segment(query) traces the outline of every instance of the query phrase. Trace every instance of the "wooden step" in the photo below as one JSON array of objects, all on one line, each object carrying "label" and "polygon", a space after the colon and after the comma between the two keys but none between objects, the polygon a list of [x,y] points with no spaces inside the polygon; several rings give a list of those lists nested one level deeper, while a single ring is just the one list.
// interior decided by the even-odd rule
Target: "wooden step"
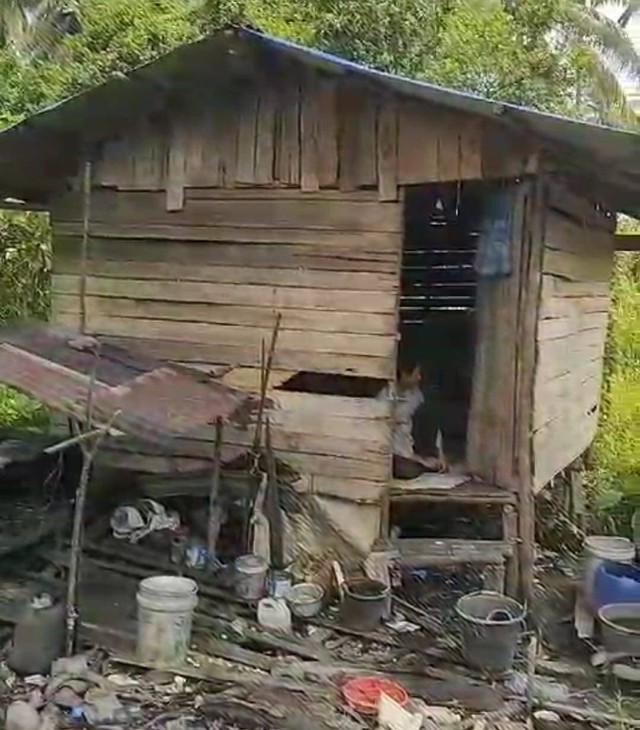
[{"label": "wooden step", "polygon": [[517,496],[514,492],[482,482],[469,479],[455,486],[447,487],[447,479],[451,479],[450,475],[428,474],[414,480],[394,480],[391,485],[390,492],[390,497],[393,503],[414,502],[473,504],[516,504]]},{"label": "wooden step", "polygon": [[399,551],[402,565],[415,568],[424,567],[452,567],[458,565],[503,565],[506,558],[511,557],[513,553],[513,548],[510,542],[490,540],[480,540],[408,538],[402,538],[396,541],[396,546]]}]

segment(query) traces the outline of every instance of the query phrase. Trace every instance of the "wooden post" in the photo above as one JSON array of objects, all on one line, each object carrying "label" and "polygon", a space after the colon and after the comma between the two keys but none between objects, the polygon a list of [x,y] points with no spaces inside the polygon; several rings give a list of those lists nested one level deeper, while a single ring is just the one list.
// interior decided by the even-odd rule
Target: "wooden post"
[{"label": "wooden post", "polygon": [[87,321],[86,300],[89,234],[89,228],[91,212],[91,195],[92,173],[92,164],[90,160],[86,160],[84,168],[83,187],[83,208],[82,212],[83,218],[81,251],[80,284],[80,329],[82,334],[86,334]]},{"label": "wooden post", "polygon": [[266,427],[265,439],[267,475],[268,479],[267,486],[266,510],[270,528],[269,534],[270,538],[270,554],[272,567],[283,570],[285,566],[284,545],[284,526],[279,497],[279,488],[275,458],[272,446],[270,420],[267,416],[265,427]]},{"label": "wooden post", "polygon": [[[79,616],[77,607],[78,585],[81,566],[83,522],[88,487],[93,459],[98,448],[102,437],[109,429],[108,425],[95,439],[94,444],[79,440],[82,456],[82,467],[75,499],[68,581],[67,590],[66,613],[66,653],[68,657],[74,653],[76,638],[76,630]],[[78,432],[88,432],[92,431],[93,411],[93,400],[99,360],[99,349],[96,349],[94,362],[88,388],[84,427],[76,418],[75,424]]]},{"label": "wooden post", "polygon": [[210,567],[213,565],[216,545],[220,527],[219,520],[216,519],[216,506],[219,494],[221,467],[221,455],[223,432],[223,422],[221,417],[216,418],[215,434],[214,457],[212,479],[209,500],[208,528],[207,533],[208,562]]}]

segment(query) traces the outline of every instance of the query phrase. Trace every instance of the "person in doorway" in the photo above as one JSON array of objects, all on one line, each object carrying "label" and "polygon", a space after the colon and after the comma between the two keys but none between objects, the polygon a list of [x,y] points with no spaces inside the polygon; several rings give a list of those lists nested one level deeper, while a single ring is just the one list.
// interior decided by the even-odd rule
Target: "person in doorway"
[{"label": "person in doorway", "polygon": [[413,479],[426,472],[446,472],[446,464],[441,456],[422,456],[416,453],[413,432],[415,414],[424,403],[424,396],[421,388],[422,376],[421,368],[415,361],[401,353],[398,361],[397,380],[395,384],[389,384],[378,395],[379,400],[392,400],[393,434],[393,476],[402,479]]}]

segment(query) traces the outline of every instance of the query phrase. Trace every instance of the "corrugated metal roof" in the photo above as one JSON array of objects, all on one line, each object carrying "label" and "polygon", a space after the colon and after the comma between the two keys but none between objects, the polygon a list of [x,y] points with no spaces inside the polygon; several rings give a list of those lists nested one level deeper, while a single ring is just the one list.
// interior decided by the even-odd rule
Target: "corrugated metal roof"
[{"label": "corrugated metal roof", "polygon": [[202,427],[215,423],[217,418],[247,424],[254,401],[250,393],[231,388],[196,370],[155,362],[145,358],[138,359],[125,351],[100,342],[99,338],[84,338],[51,328],[27,328],[14,331],[0,332],[0,381],[26,392],[53,408],[81,419],[85,416],[88,391],[94,369],[95,375],[93,402],[96,421],[103,425],[111,423],[114,428],[143,441],[169,446],[172,439],[188,436]]},{"label": "corrugated metal roof", "polygon": [[251,44],[293,57],[301,63],[337,75],[350,74],[359,76],[398,94],[488,118],[496,119],[512,128],[537,136],[562,158],[566,169],[588,178],[589,192],[603,195],[603,200],[613,209],[640,216],[640,137],[638,133],[577,121],[379,71],[248,28],[237,28],[220,31],[200,41],[185,45],[156,60],[40,112],[0,133],[0,194],[36,200],[39,191],[46,187],[45,178],[65,174],[64,160],[50,160],[39,148],[39,141],[56,141],[80,149],[96,140],[108,137],[119,122],[150,111],[159,105],[159,97],[191,79],[196,68],[200,77],[220,71],[220,65],[211,63],[215,54],[221,51],[218,62],[229,58],[228,47],[239,38]]}]

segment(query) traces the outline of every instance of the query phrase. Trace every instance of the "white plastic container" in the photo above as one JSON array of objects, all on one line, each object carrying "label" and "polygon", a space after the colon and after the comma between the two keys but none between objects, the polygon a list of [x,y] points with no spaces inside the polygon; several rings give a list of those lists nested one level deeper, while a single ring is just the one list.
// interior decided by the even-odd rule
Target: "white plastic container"
[{"label": "white plastic container", "polygon": [[256,555],[248,554],[237,558],[235,562],[235,590],[238,597],[248,601],[258,601],[265,595],[266,589],[266,580],[268,569],[268,564],[264,559]]},{"label": "white plastic container", "polygon": [[604,561],[611,561],[630,564],[634,562],[636,552],[634,544],[628,538],[613,536],[590,536],[585,539],[584,548],[584,562],[583,585],[584,595],[588,605],[593,607],[593,588],[596,571]]},{"label": "white plastic container", "polygon": [[140,582],[137,595],[138,613],[138,641],[137,650],[139,659],[159,667],[179,666],[184,663],[190,642],[194,610],[198,602],[197,594],[198,586],[192,579],[174,576],[158,576],[146,579]]},{"label": "white plastic container", "polygon": [[290,609],[284,599],[268,598],[264,598],[258,603],[257,616],[258,622],[263,629],[270,631],[290,633],[292,628],[292,621]]}]

